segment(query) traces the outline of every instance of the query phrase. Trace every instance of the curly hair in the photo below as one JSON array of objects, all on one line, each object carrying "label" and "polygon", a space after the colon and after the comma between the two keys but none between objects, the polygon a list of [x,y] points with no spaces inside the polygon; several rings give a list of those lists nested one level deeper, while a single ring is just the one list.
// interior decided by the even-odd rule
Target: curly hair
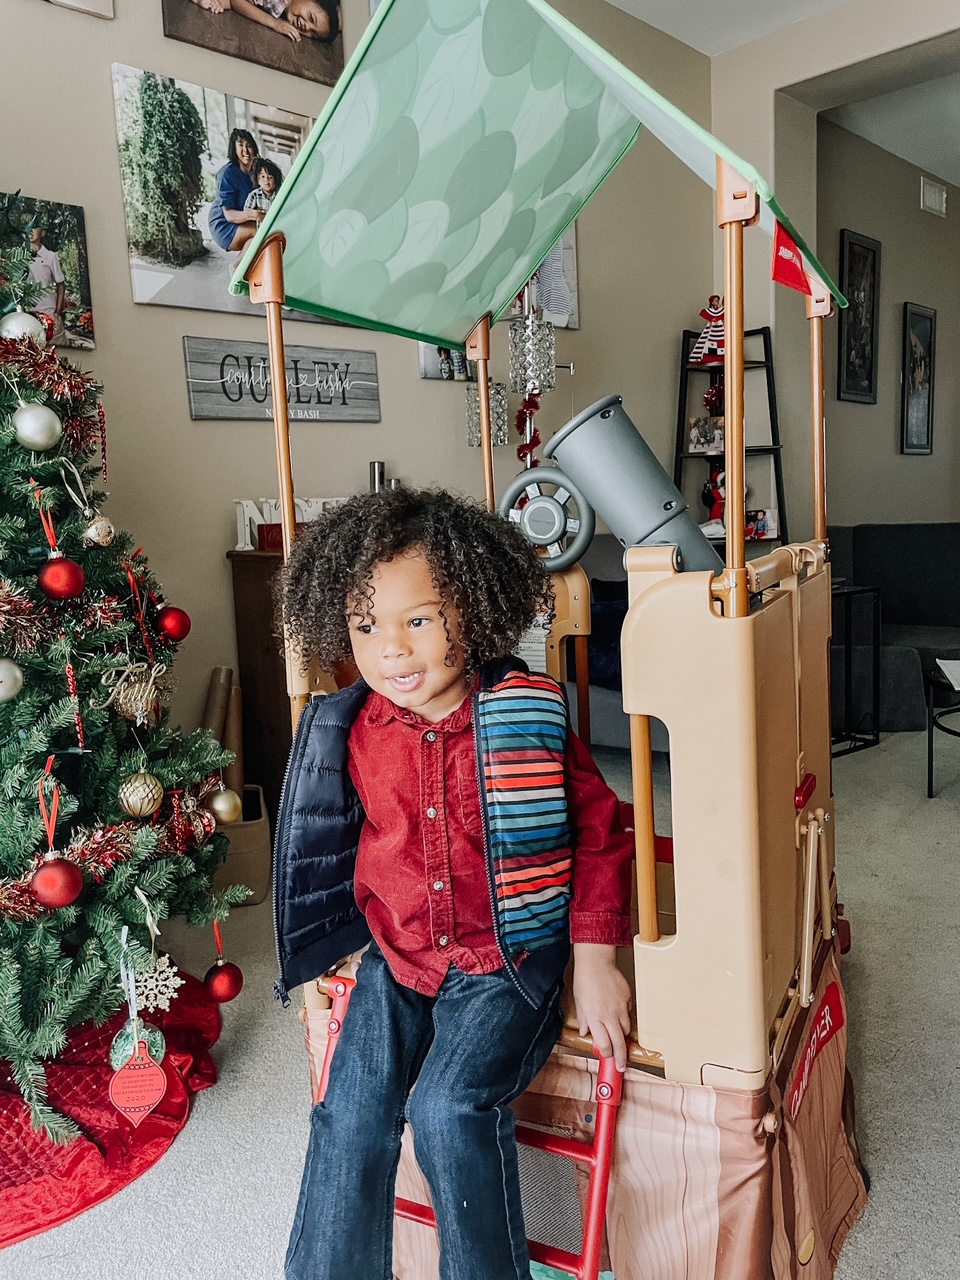
[{"label": "curly hair", "polygon": [[[289,635],[300,646],[304,663],[315,657],[326,670],[352,654],[347,617],[350,601],[369,597],[373,567],[415,547],[422,550],[441,598],[459,614],[460,638],[469,675],[490,659],[506,656],[539,614],[552,615],[552,587],[541,561],[517,527],[471,500],[438,489],[399,489],[360,494],[331,509],[297,535],[288,564],[277,579],[277,604]],[[448,665],[455,663],[452,644],[447,656]]]}]

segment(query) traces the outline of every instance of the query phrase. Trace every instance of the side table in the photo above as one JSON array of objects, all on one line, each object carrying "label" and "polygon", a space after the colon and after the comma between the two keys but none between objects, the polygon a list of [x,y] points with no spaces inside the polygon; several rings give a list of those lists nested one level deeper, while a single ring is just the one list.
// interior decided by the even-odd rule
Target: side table
[{"label": "side table", "polygon": [[[838,581],[832,588],[834,612],[833,634],[836,638],[838,605],[842,605],[842,635],[844,686],[842,725],[832,733],[833,756],[837,757],[878,745],[880,740],[879,726],[880,706],[880,589],[875,586],[859,586]],[[871,628],[870,633],[872,690],[871,711],[854,721],[853,659],[854,655],[854,601],[859,597],[868,597],[870,601]]]},{"label": "side table", "polygon": [[[927,713],[927,798],[934,798],[934,729],[951,736],[960,738],[960,729],[952,728],[944,723],[945,718],[960,712],[960,692],[939,666],[935,666],[926,676],[925,685]],[[938,701],[941,705],[937,710]]]}]

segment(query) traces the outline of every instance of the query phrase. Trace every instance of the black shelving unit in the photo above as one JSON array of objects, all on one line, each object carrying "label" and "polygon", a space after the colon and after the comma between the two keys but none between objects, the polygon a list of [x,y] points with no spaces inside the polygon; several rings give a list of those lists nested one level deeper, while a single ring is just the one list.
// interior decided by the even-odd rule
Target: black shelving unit
[{"label": "black shelving unit", "polygon": [[[788,541],[781,446],[772,351],[771,329],[765,326],[745,331],[745,341],[758,338],[762,341],[763,359],[744,361],[745,374],[757,370],[765,371],[771,442],[746,446],[746,457],[771,456],[773,461],[774,487],[777,506],[778,537],[752,540],[783,544]],[[680,361],[674,484],[682,490],[685,462],[705,459],[708,463],[723,455],[705,452],[691,452],[686,449],[688,438],[688,420],[692,415],[689,403],[691,374],[698,374],[697,381],[705,391],[708,385],[715,385],[723,373],[723,365],[690,364],[690,353],[700,335],[698,331],[685,330],[682,334]]]}]

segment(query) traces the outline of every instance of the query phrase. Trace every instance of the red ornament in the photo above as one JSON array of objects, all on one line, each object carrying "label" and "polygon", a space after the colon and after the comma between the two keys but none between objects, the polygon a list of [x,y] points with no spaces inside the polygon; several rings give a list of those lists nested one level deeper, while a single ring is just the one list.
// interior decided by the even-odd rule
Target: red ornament
[{"label": "red ornament", "polygon": [[62,858],[44,859],[31,878],[29,888],[34,897],[44,907],[55,909],[70,905],[77,899],[83,889],[83,874],[80,868],[74,863]]},{"label": "red ornament", "polygon": [[233,1000],[242,990],[244,979],[241,969],[235,964],[220,958],[207,972],[204,979],[204,984],[211,997],[220,1004]]},{"label": "red ornament", "polygon": [[165,638],[174,643],[182,642],[189,634],[192,624],[189,615],[182,609],[172,606],[163,606],[158,612],[156,621],[158,630]]},{"label": "red ornament", "polygon": [[80,564],[61,555],[53,555],[38,572],[38,584],[42,592],[49,598],[55,600],[65,600],[77,598],[82,594],[85,587],[85,572]]},{"label": "red ornament", "polygon": [[135,1129],[152,1112],[164,1097],[167,1089],[167,1077],[161,1066],[151,1057],[145,1041],[140,1041],[131,1057],[112,1077],[108,1089],[108,1095],[115,1108],[130,1119]]}]

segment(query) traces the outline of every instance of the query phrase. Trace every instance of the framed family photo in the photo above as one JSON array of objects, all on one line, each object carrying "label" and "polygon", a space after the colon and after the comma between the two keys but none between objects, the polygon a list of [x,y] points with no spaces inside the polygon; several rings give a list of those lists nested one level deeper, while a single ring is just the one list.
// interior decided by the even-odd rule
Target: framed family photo
[{"label": "framed family photo", "polygon": [[114,0],[50,0],[50,2],[60,7],[72,9],[98,17],[108,19],[114,19]]},{"label": "framed family photo", "polygon": [[901,435],[900,452],[906,455],[928,455],[932,453],[932,432],[933,428],[936,315],[935,309],[908,302],[904,304],[903,325]]},{"label": "framed family photo", "polygon": [[843,228],[840,234],[840,289],[850,305],[839,312],[838,399],[869,404],[877,403],[877,358],[878,344],[881,242]]},{"label": "framed family photo", "polygon": [[146,0],[162,6],[163,29],[165,36],[331,86],[335,84],[344,66],[340,0]]},{"label": "framed family photo", "polygon": [[83,207],[23,195],[18,192],[0,194],[0,212],[5,226],[0,233],[0,240],[20,244],[26,234],[31,254],[29,279],[43,289],[33,308],[37,313],[48,316],[54,325],[50,341],[58,347],[92,350],[96,347],[84,213]]},{"label": "framed family photo", "polygon": [[[129,66],[114,63],[113,74],[120,163],[133,296],[136,303],[260,315],[264,309],[227,291],[235,266],[286,177],[314,122],[310,117]],[[319,323],[319,317],[292,310],[290,317]]]}]

